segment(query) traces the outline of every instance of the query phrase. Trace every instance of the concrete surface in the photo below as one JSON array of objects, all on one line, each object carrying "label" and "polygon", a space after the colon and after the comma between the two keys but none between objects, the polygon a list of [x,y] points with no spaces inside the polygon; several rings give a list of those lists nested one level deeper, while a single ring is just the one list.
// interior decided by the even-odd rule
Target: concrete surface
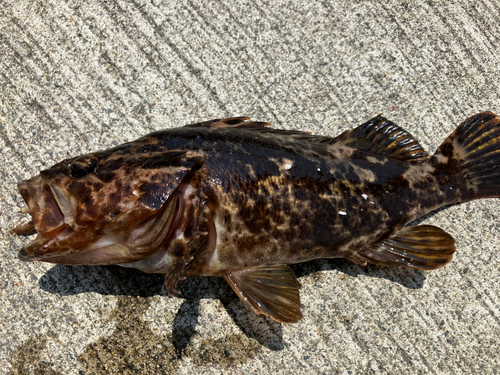
[{"label": "concrete surface", "polygon": [[0,3],[0,145],[1,161],[0,372],[15,374],[72,374],[193,373],[360,374],[383,373],[420,374],[495,374],[500,370],[500,255],[499,200],[483,200],[443,209],[423,220],[446,229],[456,237],[458,250],[452,263],[442,270],[427,273],[371,266],[364,268],[343,260],[320,261],[293,267],[300,279],[304,319],[298,324],[285,326],[252,314],[236,297],[223,280],[209,278],[188,280],[181,284],[182,298],[167,298],[162,277],[116,267],[70,267],[18,261],[15,251],[28,239],[9,236],[7,229],[21,220],[22,201],[15,183],[64,158],[119,144],[155,130],[220,117],[248,115],[281,128],[302,129],[333,136],[381,112],[412,133],[432,153],[463,119],[481,110],[499,111],[500,2],[495,0],[434,2],[296,1],[160,1],[105,1],[5,0]]}]

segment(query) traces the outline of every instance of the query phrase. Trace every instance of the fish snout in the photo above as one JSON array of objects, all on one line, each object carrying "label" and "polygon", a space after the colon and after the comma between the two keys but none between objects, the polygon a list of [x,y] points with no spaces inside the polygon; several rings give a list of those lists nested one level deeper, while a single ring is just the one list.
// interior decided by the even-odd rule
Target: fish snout
[{"label": "fish snout", "polygon": [[18,254],[19,259],[28,261],[35,260],[42,255],[46,250],[46,244],[60,232],[66,226],[64,213],[61,209],[59,202],[68,207],[68,201],[64,196],[59,188],[51,187],[50,182],[41,175],[39,175],[28,180],[23,180],[18,182],[18,187],[19,191],[27,205],[22,211],[31,215],[32,219],[30,222],[20,224],[11,230],[13,232],[20,235],[30,234],[36,231],[38,235],[31,243],[21,249]]}]

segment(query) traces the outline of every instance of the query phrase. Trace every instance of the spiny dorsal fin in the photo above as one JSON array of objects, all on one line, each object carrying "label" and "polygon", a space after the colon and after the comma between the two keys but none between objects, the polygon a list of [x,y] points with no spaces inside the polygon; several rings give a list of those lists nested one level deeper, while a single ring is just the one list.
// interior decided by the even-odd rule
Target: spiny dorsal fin
[{"label": "spiny dorsal fin", "polygon": [[235,118],[217,119],[199,123],[186,125],[185,127],[205,127],[221,129],[224,128],[236,128],[245,130],[256,131],[262,134],[273,134],[283,136],[288,136],[294,139],[309,141],[312,139],[332,139],[325,137],[310,135],[312,133],[303,131],[276,129],[270,128],[271,124],[266,122],[251,122],[249,117],[233,117]]},{"label": "spiny dorsal fin", "polygon": [[249,121],[251,117],[234,117],[232,118],[220,119],[216,119],[198,123],[186,125],[185,127],[202,127],[219,128],[223,128],[238,127],[236,128],[245,127],[254,127],[260,129],[264,129],[271,126],[271,124],[266,122],[255,122]]},{"label": "spiny dorsal fin", "polygon": [[453,237],[442,229],[431,225],[422,225],[416,226],[404,227],[396,233],[385,239],[347,258],[359,264],[371,263],[383,265],[396,265],[425,270],[432,270],[440,268],[447,264],[451,260],[455,250],[455,241]]},{"label": "spiny dorsal fin", "polygon": [[414,138],[411,134],[380,115],[379,115],[356,128],[345,132],[327,144],[342,144],[359,150],[394,159],[417,164],[424,162],[429,158],[428,154]]},{"label": "spiny dorsal fin", "polygon": [[257,315],[262,314],[270,317],[274,320],[283,323],[294,323],[299,321],[302,317],[300,306],[300,297],[298,289],[297,280],[288,266],[284,265],[272,265],[234,271],[227,273],[224,277],[235,292],[246,305]]}]

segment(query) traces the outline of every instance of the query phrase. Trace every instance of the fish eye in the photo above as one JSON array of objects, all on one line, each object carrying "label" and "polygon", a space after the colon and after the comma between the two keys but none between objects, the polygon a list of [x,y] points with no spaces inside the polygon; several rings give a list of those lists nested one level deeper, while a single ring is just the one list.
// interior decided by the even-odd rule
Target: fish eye
[{"label": "fish eye", "polygon": [[71,162],[69,166],[71,176],[74,178],[81,178],[87,176],[87,175],[95,172],[97,168],[98,164],[98,159],[93,154],[84,155],[79,157]]}]

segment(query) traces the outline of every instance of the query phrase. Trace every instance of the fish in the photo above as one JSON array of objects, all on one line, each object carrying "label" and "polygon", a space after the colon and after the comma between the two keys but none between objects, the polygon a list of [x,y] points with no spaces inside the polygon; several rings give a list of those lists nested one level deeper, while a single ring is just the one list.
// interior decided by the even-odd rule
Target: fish
[{"label": "fish", "polygon": [[149,273],[164,273],[168,295],[178,295],[177,284],[188,277],[207,276],[223,277],[246,306],[256,314],[263,314],[280,323],[295,323],[302,319],[298,282],[288,265],[323,258],[345,258],[359,265],[403,266],[419,270],[436,270],[450,262],[456,249],[454,237],[442,229],[431,225],[410,225],[418,218],[445,205],[500,196],[500,123],[495,113],[483,112],[465,119],[431,157],[411,134],[380,115],[336,137],[316,135],[301,131],[273,129],[267,122],[252,122],[249,117],[218,119],[154,132],[136,140],[108,149],[64,160],[32,178],[18,182],[18,189],[27,206],[22,210],[32,218],[10,230],[19,235],[36,234],[35,238],[19,250],[18,258],[23,261],[40,261],[70,265],[117,265],[134,268]]}]

